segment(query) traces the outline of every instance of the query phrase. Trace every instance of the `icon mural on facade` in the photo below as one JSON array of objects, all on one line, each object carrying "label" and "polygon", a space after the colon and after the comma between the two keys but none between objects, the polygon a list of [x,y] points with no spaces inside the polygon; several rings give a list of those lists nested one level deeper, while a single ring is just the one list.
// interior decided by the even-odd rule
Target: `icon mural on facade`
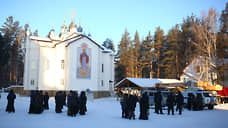
[{"label": "icon mural on facade", "polygon": [[81,46],[81,47],[78,48],[77,64],[77,75],[76,73],[77,78],[85,78],[90,79],[91,75],[91,48],[88,48],[87,44],[85,43],[84,42]]}]

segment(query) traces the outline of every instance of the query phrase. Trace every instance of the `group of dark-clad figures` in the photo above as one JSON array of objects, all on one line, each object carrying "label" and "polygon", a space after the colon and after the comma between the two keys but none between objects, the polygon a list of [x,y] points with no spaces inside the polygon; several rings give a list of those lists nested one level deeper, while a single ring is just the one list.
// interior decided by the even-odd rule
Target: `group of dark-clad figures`
[{"label": "group of dark-clad figures", "polygon": [[[64,105],[68,107],[67,114],[68,116],[72,116],[73,117],[77,115],[78,112],[81,115],[85,115],[85,114],[87,111],[86,102],[87,104],[87,98],[84,90],[80,94],[80,96],[78,96],[78,93],[71,90],[67,96],[66,93],[61,91],[57,91],[55,97],[55,104],[56,104],[55,108],[55,112],[57,113],[61,113]],[[43,95],[43,93],[44,92],[36,90],[38,91],[31,91],[30,95],[30,99],[29,114],[41,114],[46,108],[46,110],[49,109],[49,103],[48,105],[49,97],[49,96],[47,92]],[[14,103],[15,98],[16,100],[16,96],[13,91],[11,89],[7,97],[8,103],[6,108],[6,112],[15,112]],[[67,104],[66,102],[67,100]]]},{"label": "group of dark-clad figures", "polygon": [[[71,90],[67,96],[65,92],[60,91],[56,93],[55,98],[55,104],[56,102],[55,111],[57,113],[61,113],[64,105],[68,106],[67,114],[68,116],[72,116],[73,117],[77,115],[77,113],[84,116],[87,111],[86,102],[87,104],[87,98],[85,92],[86,91],[82,91],[79,97],[77,92],[72,91]],[[141,98],[139,98],[135,95],[132,95],[124,94],[120,100],[121,107],[122,111],[122,118],[135,119],[135,110],[137,102],[139,102],[140,106],[140,112],[139,119],[142,120],[148,120],[149,110],[149,98],[146,92],[142,94]],[[43,91],[31,91],[30,99],[29,114],[33,113],[34,114],[38,114],[42,113],[45,109],[49,109],[49,105],[48,103],[49,97],[47,92],[43,95]],[[172,115],[174,115],[174,106],[177,105],[176,107],[176,111],[180,110],[179,111],[180,116],[182,113],[182,108],[184,104],[184,98],[180,91],[177,94],[170,92],[167,97],[166,105],[168,108],[168,115],[170,115],[170,111],[172,111]],[[201,95],[197,95],[196,97],[192,94],[193,95],[189,94],[188,97],[187,108],[190,110],[201,110],[203,109],[202,100],[203,100]],[[154,97],[155,107],[155,113],[159,114],[163,114],[162,110],[162,98],[163,98],[160,91],[158,90]],[[7,97],[8,103],[6,108],[6,112],[15,112],[14,103],[15,98],[16,100],[16,96],[12,89],[10,91]]]},{"label": "group of dark-clad figures", "polygon": [[[142,94],[141,98],[139,98],[135,95],[127,94],[123,94],[123,95],[120,100],[121,107],[122,111],[122,118],[133,119],[135,119],[135,110],[137,102],[139,102],[140,106],[140,112],[139,119],[142,120],[148,120],[149,110],[149,98],[147,94],[147,92],[146,92]],[[184,103],[184,98],[181,92],[179,91],[177,94],[170,92],[167,97],[166,105],[168,108],[168,115],[170,115],[170,110],[172,113],[173,116],[174,114],[174,107],[176,104],[176,112],[177,110],[180,116],[182,114],[182,110]],[[188,98],[187,108],[190,110],[201,110],[203,109],[202,102],[202,96],[200,99],[200,95],[195,98],[194,99],[194,95],[189,95]],[[159,90],[155,93],[154,97],[155,109],[155,113],[159,114],[163,114],[162,98],[161,91]]]}]

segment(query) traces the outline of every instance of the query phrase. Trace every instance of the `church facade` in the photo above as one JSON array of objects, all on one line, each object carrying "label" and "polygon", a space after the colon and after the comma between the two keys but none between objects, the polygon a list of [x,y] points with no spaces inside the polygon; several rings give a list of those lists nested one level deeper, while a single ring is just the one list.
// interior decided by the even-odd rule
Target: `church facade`
[{"label": "church facade", "polygon": [[61,33],[57,36],[55,35],[55,31],[53,30],[50,31],[48,37],[29,36],[31,32],[27,31],[27,37],[25,46],[26,48],[25,56],[24,81],[24,90],[51,90],[56,91],[60,90],[67,91],[71,90],[80,91],[89,89],[93,92],[100,93],[109,93],[113,91],[114,83],[114,55],[112,51],[106,49],[94,41],[88,36],[82,34],[82,28],[80,27],[77,28],[76,24],[72,21],[68,29],[65,24],[61,27],[62,29]]}]

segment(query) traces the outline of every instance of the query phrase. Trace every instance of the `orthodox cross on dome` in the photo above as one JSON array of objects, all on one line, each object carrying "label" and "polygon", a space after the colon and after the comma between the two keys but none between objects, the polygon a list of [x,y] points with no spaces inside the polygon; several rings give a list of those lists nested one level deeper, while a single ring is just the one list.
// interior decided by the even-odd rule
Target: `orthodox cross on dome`
[{"label": "orthodox cross on dome", "polygon": [[81,24],[81,18],[79,16],[79,27]]},{"label": "orthodox cross on dome", "polygon": [[74,22],[74,17],[76,16],[76,12],[74,12],[73,8],[70,12],[72,15],[72,22]]},{"label": "orthodox cross on dome", "polygon": [[52,22],[51,30],[54,30],[54,22]]},{"label": "orthodox cross on dome", "polygon": [[66,15],[64,15],[64,25],[65,23],[65,19]]}]

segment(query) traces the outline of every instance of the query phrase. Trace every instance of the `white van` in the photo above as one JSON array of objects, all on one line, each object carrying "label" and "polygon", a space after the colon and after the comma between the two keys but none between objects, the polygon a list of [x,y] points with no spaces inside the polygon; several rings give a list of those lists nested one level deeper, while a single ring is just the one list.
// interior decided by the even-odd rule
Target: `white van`
[{"label": "white van", "polygon": [[208,109],[213,109],[215,104],[216,105],[217,105],[217,101],[215,96],[210,92],[206,90],[203,90],[197,87],[193,87],[193,88],[184,89],[186,90],[182,92],[182,94],[184,97],[184,104],[186,107],[188,100],[188,95],[191,94],[193,94],[196,98],[197,94],[200,94],[202,96],[203,100],[203,107],[208,107]]}]

